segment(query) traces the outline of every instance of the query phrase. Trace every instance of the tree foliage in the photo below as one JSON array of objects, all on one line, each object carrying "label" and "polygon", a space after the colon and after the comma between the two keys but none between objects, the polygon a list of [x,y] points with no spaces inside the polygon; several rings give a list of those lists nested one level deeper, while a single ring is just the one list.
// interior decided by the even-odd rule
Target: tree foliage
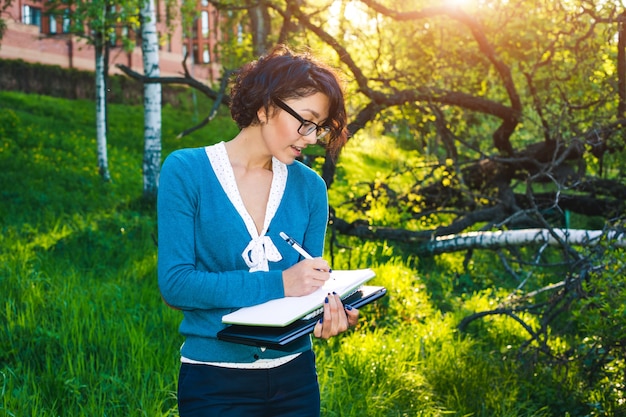
[{"label": "tree foliage", "polygon": [[[591,0],[554,1],[536,0],[443,2],[374,0],[303,0],[266,3],[272,18],[271,37],[294,46],[306,45],[341,68],[346,77],[351,119],[349,129],[356,139],[361,131],[395,137],[398,146],[416,151],[422,156],[422,162],[378,177],[333,210],[332,232],[412,244],[427,243],[434,237],[470,231],[568,227],[599,228],[622,234],[626,185],[620,168],[624,158],[626,91],[626,41],[624,4]],[[623,288],[622,250],[606,237],[603,245],[578,249],[561,239],[555,251],[539,241],[522,248],[507,246],[496,251],[507,272],[518,282],[517,289],[496,308],[468,316],[460,326],[466,331],[474,320],[494,314],[509,316],[527,331],[528,340],[519,347],[526,360],[541,358],[556,365],[578,366],[587,377],[580,383],[605,387],[608,394],[598,415],[617,415],[624,400],[619,384],[625,369],[623,331]],[[398,213],[393,222],[368,215],[381,203]],[[326,157],[322,174],[330,187],[336,174],[336,161]],[[560,282],[531,279],[547,269],[551,276],[562,275]],[[572,349],[560,350],[554,343],[561,336]],[[414,179],[409,183],[394,180],[395,175]],[[467,265],[474,251],[467,251]],[[252,3],[236,2],[244,8]],[[618,301],[606,299],[614,294]]]},{"label": "tree foliage", "polygon": [[5,20],[2,16],[6,9],[7,11],[8,7],[10,7],[12,0],[0,0],[0,41],[2,40],[5,30],[6,32],[7,25]]},{"label": "tree foliage", "polygon": [[[623,108],[626,96],[624,58],[623,10],[617,4],[588,0],[557,2],[545,0],[521,1],[443,2],[436,6],[427,1],[399,2],[366,0],[260,2],[223,0],[211,2],[250,29],[250,38],[259,38],[258,26],[265,28],[265,39],[297,46],[306,45],[342,69],[345,75],[352,118],[349,128],[354,136],[364,127],[382,126],[381,134],[392,134],[401,146],[419,150],[432,167],[415,171],[416,182],[408,189],[387,190],[390,204],[405,213],[413,213],[409,221],[426,219],[430,227],[421,237],[425,238],[470,230],[550,225],[545,212],[571,213],[612,218],[623,212],[624,187],[618,167],[623,155]],[[355,223],[339,223],[344,233],[376,237],[380,226],[366,219]],[[232,37],[225,49],[259,54],[262,48],[257,40],[245,44]],[[323,174],[330,187],[335,174],[334,161],[327,159]],[[359,197],[353,201],[355,211],[364,208]],[[406,236],[402,227],[395,232],[398,240]],[[263,14],[257,11],[258,6],[268,8]],[[386,231],[386,238],[395,233]]]},{"label": "tree foliage", "polygon": [[[575,367],[584,376],[578,383],[607,388],[600,415],[618,415],[625,401],[620,383],[625,372],[623,322],[623,251],[605,234],[601,245],[579,248],[560,238],[553,228],[592,228],[622,234],[626,188],[621,168],[624,158],[626,94],[626,38],[624,5],[597,0],[534,0],[445,2],[373,0],[223,1],[212,2],[223,10],[233,11],[230,18],[251,30],[247,37],[228,39],[232,68],[239,58],[257,54],[275,40],[297,48],[307,46],[339,68],[345,74],[352,140],[374,135],[393,137],[399,147],[416,152],[420,158],[362,184],[332,211],[332,233],[387,240],[422,250],[433,238],[460,233],[538,228],[545,229],[558,243],[556,250],[540,240],[521,247],[497,246],[495,254],[517,285],[508,297],[497,297],[497,308],[468,315],[459,328],[467,332],[478,319],[496,315],[508,316],[524,329],[528,338],[520,344],[520,359],[535,365],[539,359],[554,366]],[[337,173],[337,161],[327,157],[321,172],[330,188]],[[382,204],[388,209],[386,218],[371,215]],[[465,266],[470,266],[475,248],[467,248]],[[193,85],[196,81],[187,76],[178,80],[163,80]],[[205,94],[216,99],[221,94],[203,85]],[[258,44],[262,26],[268,44]],[[568,348],[558,347],[563,339]]]}]

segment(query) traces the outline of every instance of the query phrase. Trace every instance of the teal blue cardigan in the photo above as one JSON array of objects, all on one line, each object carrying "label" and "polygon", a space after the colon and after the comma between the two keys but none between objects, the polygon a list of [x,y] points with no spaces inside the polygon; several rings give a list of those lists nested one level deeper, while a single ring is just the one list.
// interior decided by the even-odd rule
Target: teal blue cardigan
[{"label": "teal blue cardigan", "polygon": [[221,322],[222,316],[238,308],[253,305],[284,296],[282,272],[300,260],[300,255],[278,236],[281,231],[298,241],[314,257],[322,255],[328,216],[328,201],[325,183],[314,171],[297,161],[287,167],[288,173],[284,194],[266,235],[271,238],[283,259],[277,262],[269,262],[269,271],[250,272],[241,255],[251,238],[242,219],[221,187],[203,148],[177,150],[166,158],[161,171],[157,205],[158,221],[158,283],[164,301],[170,306],[182,311],[183,317],[179,330],[185,339],[180,355],[193,360],[211,362],[231,362],[246,363],[261,358],[274,358],[311,349],[310,337],[304,337],[294,343],[286,350],[264,349],[221,341],[216,338],[217,332],[225,327]]}]

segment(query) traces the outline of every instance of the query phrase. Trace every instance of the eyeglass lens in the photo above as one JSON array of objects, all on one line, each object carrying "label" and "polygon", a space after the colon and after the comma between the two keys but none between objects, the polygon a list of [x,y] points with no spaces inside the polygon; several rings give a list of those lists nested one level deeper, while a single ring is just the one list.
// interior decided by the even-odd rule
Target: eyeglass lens
[{"label": "eyeglass lens", "polygon": [[315,131],[316,131],[316,139],[319,140],[323,139],[330,131],[330,128],[326,126],[321,126],[311,121],[307,120],[302,117],[294,110],[280,99],[274,99],[274,102],[280,107],[295,118],[301,123],[298,129],[298,133],[303,136],[307,136]]}]

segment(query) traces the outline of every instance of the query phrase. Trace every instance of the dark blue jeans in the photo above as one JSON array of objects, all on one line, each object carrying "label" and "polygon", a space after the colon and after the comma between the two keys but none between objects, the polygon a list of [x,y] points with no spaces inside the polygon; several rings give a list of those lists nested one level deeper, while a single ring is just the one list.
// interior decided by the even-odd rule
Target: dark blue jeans
[{"label": "dark blue jeans", "polygon": [[181,363],[178,386],[178,404],[180,417],[237,417],[241,416],[250,417],[320,417],[320,394],[315,365],[315,358],[312,351],[307,351],[291,361],[279,367],[268,369],[236,369]]}]

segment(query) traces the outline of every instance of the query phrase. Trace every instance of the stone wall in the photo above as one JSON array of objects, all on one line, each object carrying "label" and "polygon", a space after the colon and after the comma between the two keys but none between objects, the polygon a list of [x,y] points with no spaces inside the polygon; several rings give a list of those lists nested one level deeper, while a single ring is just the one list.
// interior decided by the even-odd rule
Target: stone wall
[{"label": "stone wall", "polygon": [[[8,60],[0,59],[0,90],[9,91],[18,91],[30,94],[36,94],[75,99],[95,100],[95,77],[94,72],[63,68],[59,66],[31,63],[20,60]],[[108,103],[120,103],[136,105],[143,103],[143,87],[141,83],[123,75],[114,75],[109,77],[107,99]],[[162,100],[163,104],[179,105],[180,95],[188,87],[180,86],[162,85]]]}]

